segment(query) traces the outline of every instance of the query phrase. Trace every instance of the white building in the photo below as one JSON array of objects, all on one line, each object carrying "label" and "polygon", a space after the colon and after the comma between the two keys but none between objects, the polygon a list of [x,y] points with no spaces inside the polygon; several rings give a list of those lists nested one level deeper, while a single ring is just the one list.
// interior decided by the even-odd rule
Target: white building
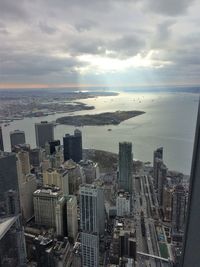
[{"label": "white building", "polygon": [[117,196],[116,201],[117,216],[118,216],[121,217],[119,216],[125,217],[123,216],[128,216],[130,215],[131,207],[131,201],[129,193],[123,191],[119,191]]},{"label": "white building", "polygon": [[99,239],[98,235],[82,232],[81,234],[82,252],[82,267],[99,267]]}]

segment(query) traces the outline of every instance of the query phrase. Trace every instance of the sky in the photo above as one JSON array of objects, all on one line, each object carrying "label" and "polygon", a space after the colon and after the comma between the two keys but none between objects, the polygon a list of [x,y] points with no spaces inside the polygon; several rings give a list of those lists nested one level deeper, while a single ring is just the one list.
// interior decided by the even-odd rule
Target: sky
[{"label": "sky", "polygon": [[79,86],[130,86],[175,85],[200,85],[200,80],[200,1],[196,0],[92,0],[22,0],[18,1],[8,0],[0,0],[0,88],[23,88]]}]

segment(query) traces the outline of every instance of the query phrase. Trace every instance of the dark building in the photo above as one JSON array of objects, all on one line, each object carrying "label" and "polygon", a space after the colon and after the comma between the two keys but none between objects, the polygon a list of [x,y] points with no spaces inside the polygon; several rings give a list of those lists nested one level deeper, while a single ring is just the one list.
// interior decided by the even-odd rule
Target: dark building
[{"label": "dark building", "polygon": [[158,170],[160,162],[161,161],[163,160],[163,147],[161,147],[159,148],[154,151],[153,158],[153,172],[155,188],[158,189]]},{"label": "dark building", "polygon": [[53,123],[48,123],[47,121],[43,121],[40,123],[36,123],[35,125],[36,143],[37,147],[42,147],[44,148],[46,143],[47,143],[54,140],[54,127]]},{"label": "dark building", "polygon": [[40,148],[34,148],[36,149],[31,149],[29,153],[30,163],[33,167],[39,167],[41,162],[41,152]]},{"label": "dark building", "polygon": [[0,151],[4,151],[3,138],[2,132],[2,128],[0,126]]},{"label": "dark building", "polygon": [[77,128],[74,132],[74,135],[66,134],[64,138],[63,138],[64,156],[64,161],[71,159],[76,162],[78,163],[81,159],[82,161],[82,137],[81,130],[80,132]]},{"label": "dark building", "polygon": [[187,197],[185,188],[180,184],[179,184],[175,186],[175,187],[172,198],[172,238],[177,241],[182,241],[183,234],[184,230],[186,213],[186,203]]},{"label": "dark building", "polygon": [[2,152],[0,152],[0,201],[5,201],[5,193],[10,190],[13,190],[18,192],[18,177],[17,172],[16,157],[14,153]]},{"label": "dark building", "polygon": [[56,147],[60,146],[60,140],[53,140],[55,141],[50,141],[49,144],[50,155],[54,154],[56,151]]},{"label": "dark building", "polygon": [[15,146],[20,144],[24,144],[26,143],[25,138],[25,133],[24,131],[16,130],[11,132],[10,133],[10,138],[11,148],[12,152]]},{"label": "dark building", "polygon": [[183,249],[182,261],[180,266],[183,267],[189,267],[187,266],[198,267],[200,264],[200,252],[199,254],[200,234],[199,228],[200,220],[200,214],[199,210],[200,204],[200,104],[199,107],[197,119],[196,131],[193,152],[193,156],[191,172],[190,181],[189,197],[188,201],[187,216]]},{"label": "dark building", "polygon": [[120,189],[124,189],[123,190],[132,194],[133,188],[133,179],[132,175],[133,169],[133,160],[132,147],[132,143],[124,142],[123,143],[119,143],[119,173],[118,184]]}]

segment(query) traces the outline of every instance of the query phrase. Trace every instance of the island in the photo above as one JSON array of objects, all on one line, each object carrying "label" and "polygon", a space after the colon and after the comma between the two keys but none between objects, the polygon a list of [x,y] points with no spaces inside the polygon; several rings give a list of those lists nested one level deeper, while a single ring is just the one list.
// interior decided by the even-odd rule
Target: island
[{"label": "island", "polygon": [[94,126],[113,125],[117,125],[121,123],[121,122],[129,119],[133,117],[141,115],[145,113],[144,111],[137,111],[133,110],[135,111],[124,111],[108,112],[97,114],[92,114],[69,116],[62,117],[57,119],[56,122],[61,124],[77,126]]}]

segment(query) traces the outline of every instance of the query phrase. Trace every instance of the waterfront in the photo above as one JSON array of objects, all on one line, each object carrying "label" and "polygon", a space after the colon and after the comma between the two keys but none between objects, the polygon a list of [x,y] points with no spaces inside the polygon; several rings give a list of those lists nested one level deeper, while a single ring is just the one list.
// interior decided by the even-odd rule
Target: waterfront
[{"label": "waterfront", "polygon": [[[169,169],[176,170],[189,174],[190,170],[191,161],[195,128],[198,99],[198,94],[180,93],[121,93],[117,96],[106,96],[83,100],[81,102],[95,106],[95,110],[74,112],[74,114],[92,114],[106,112],[112,112],[118,110],[136,110],[145,111],[146,113],[140,116],[129,119],[116,126],[112,125],[106,126],[89,126],[79,127],[83,135],[83,147],[99,149],[114,152],[118,152],[118,143],[121,141],[129,141],[133,143],[134,158],[144,161],[152,161],[153,154],[153,150],[160,146],[164,146],[164,161]],[[24,130],[26,135],[26,141],[35,147],[35,136],[34,123],[43,120],[54,121],[58,118],[67,115],[65,112],[64,114],[57,114],[44,117],[34,118],[26,118],[22,120],[11,122],[9,126],[3,128],[3,133],[5,149],[9,151],[10,147],[9,132],[16,129]],[[61,139],[67,133],[73,133],[74,126],[61,125],[55,126],[55,139]]]}]

